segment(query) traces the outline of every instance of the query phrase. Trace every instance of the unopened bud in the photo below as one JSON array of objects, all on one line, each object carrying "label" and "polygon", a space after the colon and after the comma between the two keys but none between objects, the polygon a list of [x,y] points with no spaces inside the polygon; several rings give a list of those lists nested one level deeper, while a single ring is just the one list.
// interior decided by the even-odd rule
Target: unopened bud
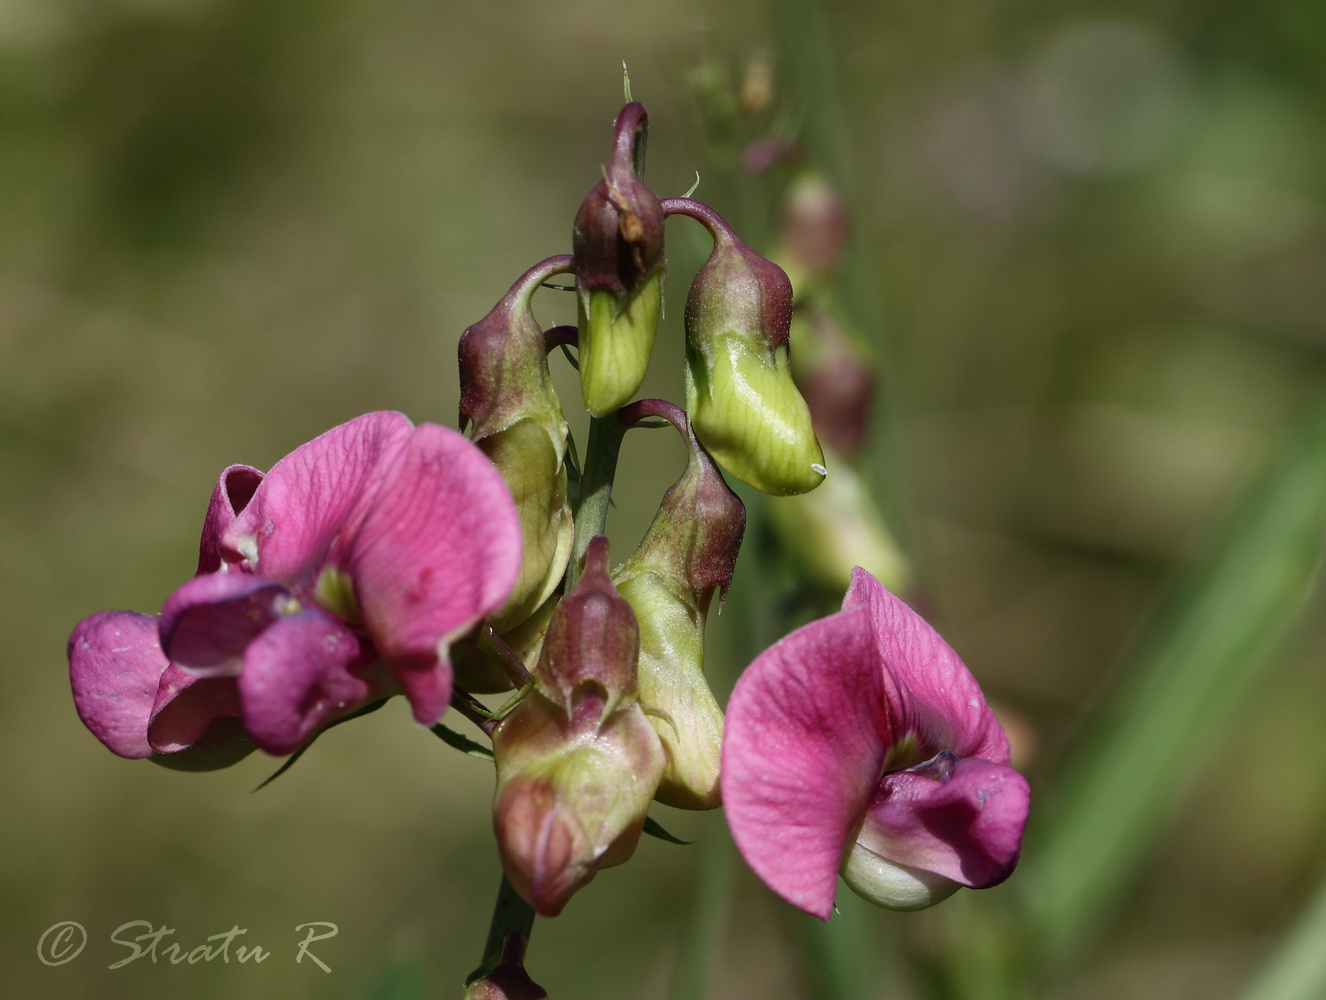
[{"label": "unopened bud", "polygon": [[679,410],[673,420],[690,448],[686,470],[665,496],[639,547],[613,575],[619,590],[634,609],[640,630],[639,696],[669,758],[656,799],[677,808],[706,809],[720,805],[719,771],[724,716],[703,674],[704,630],[711,601],[716,593],[721,600],[730,584],[744,530],[745,512],[742,503],[727,486],[716,466],[695,438]]},{"label": "unopened bud", "polygon": [[513,886],[541,915],[556,916],[573,894],[603,868],[622,863],[634,853],[648,808],[666,763],[663,748],[635,698],[637,636],[631,607],[613,590],[606,571],[606,540],[600,536],[591,542],[583,576],[554,612],[531,690],[492,732],[497,775],[494,823],[504,868]]},{"label": "unopened bud", "polygon": [[616,122],[613,150],[602,179],[584,199],[574,223],[573,240],[576,280],[581,317],[578,351],[584,406],[596,417],[611,413],[630,400],[645,378],[661,314],[664,261],[663,212],[658,198],[643,184],[637,172],[637,161],[642,163],[648,113],[634,101],[624,107]]},{"label": "unopened bud", "polygon": [[858,471],[845,461],[835,461],[833,473],[819,489],[805,495],[787,498],[770,507],[771,521],[778,537],[812,580],[829,591],[843,591],[850,583],[854,566],[862,566],[894,592],[905,592],[911,581],[911,571],[908,563],[883,521],[878,509]]},{"label": "unopened bud", "polygon": [[560,582],[570,556],[572,529],[565,463],[568,429],[548,368],[544,336],[531,310],[530,299],[538,285],[550,274],[569,267],[569,258],[555,258],[528,271],[484,319],[464,331],[459,344],[462,424],[468,423],[470,436],[497,466],[511,491],[521,519],[523,547],[522,571],[510,599],[488,619],[499,634],[519,624],[544,602]]},{"label": "unopened bud", "polygon": [[633,702],[637,691],[638,626],[630,605],[614,588],[608,572],[608,540],[601,535],[592,539],[585,556],[583,572],[574,589],[559,602],[552,616],[535,671],[535,687],[568,714],[582,712],[597,698],[600,719],[609,715],[622,701]]},{"label": "unopened bud", "polygon": [[876,381],[864,347],[834,310],[815,304],[805,304],[797,308],[792,320],[791,339],[794,349],[793,375],[810,410],[817,435],[837,456],[852,460],[860,453],[869,430],[870,413],[876,390]]},{"label": "unopened bud", "polygon": [[793,293],[786,275],[779,267],[748,248],[725,227],[710,229],[716,239],[713,252],[692,283],[686,307],[688,409],[697,437],[722,466],[743,481],[764,492],[779,496],[813,490],[825,477],[824,460],[806,404],[791,379],[788,342]]},{"label": "unopened bud", "polygon": [[799,297],[805,289],[831,275],[839,267],[846,244],[849,227],[847,206],[838,190],[823,174],[813,170],[804,169],[795,176],[783,197],[774,256],[786,270]]}]

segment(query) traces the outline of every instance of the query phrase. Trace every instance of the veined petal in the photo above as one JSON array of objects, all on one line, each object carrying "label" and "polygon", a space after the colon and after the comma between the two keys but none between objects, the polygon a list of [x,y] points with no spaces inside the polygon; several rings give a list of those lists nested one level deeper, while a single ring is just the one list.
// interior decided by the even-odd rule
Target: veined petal
[{"label": "veined petal", "polygon": [[868,606],[873,629],[886,670],[886,692],[896,740],[917,739],[920,760],[946,749],[959,757],[980,757],[998,764],[1007,764],[1010,758],[1008,739],[984,700],[981,689],[959,657],[929,624],[861,567],[855,568],[843,607]]},{"label": "veined petal", "polygon": [[199,677],[238,675],[248,643],[278,618],[290,600],[290,593],[279,584],[247,574],[225,573],[195,577],[177,589],[163,607],[160,622],[161,646],[173,664]]},{"label": "veined petal", "polygon": [[317,609],[309,609],[280,619],[249,642],[238,684],[245,725],[256,743],[270,754],[285,755],[298,749],[325,723],[358,707],[374,693],[372,684],[349,670],[363,658],[360,642],[344,624]]},{"label": "veined petal", "polygon": [[761,879],[788,902],[826,921],[831,914],[837,875],[842,854],[879,783],[888,741],[882,666],[867,609],[852,608],[799,628],[759,656],[740,678],[729,703],[722,759],[722,794],[730,828],[742,855]]},{"label": "veined petal", "polygon": [[382,657],[401,679],[421,724],[433,724],[445,709],[441,678],[432,678],[429,698],[415,699],[416,684],[405,675],[417,670],[432,671],[445,664],[445,692],[449,697],[450,671],[447,646],[504,603],[519,576],[522,548],[520,522],[511,496],[499,473],[478,448],[456,432],[437,425],[422,424],[387,462],[359,527],[335,562],[351,577],[363,621]]},{"label": "veined petal", "polygon": [[369,413],[332,429],[300,447],[276,463],[233,524],[222,533],[221,548],[241,555],[246,566],[268,578],[294,587],[311,579],[359,521],[386,459],[395,453],[411,435],[412,425],[403,414],[392,412]]},{"label": "veined petal", "polygon": [[223,562],[220,542],[222,535],[249,503],[264,476],[260,470],[244,465],[231,465],[223,471],[213,492],[201,535],[198,574],[212,573],[221,569]]},{"label": "veined petal", "polygon": [[71,685],[77,713],[89,730],[114,753],[126,758],[145,758],[153,754],[147,738],[148,723],[161,676],[169,664],[158,642],[157,618],[125,611],[103,611],[81,620],[75,628],[68,643]]},{"label": "veined petal", "polygon": [[227,676],[201,678],[171,665],[162,675],[147,729],[148,740],[154,752],[153,760],[168,767],[185,770],[212,770],[235,763],[257,748],[242,725],[239,694],[235,679]]},{"label": "veined petal", "polygon": [[886,774],[857,838],[859,845],[890,861],[940,875],[971,888],[985,888],[1002,882],[1016,867],[1029,806],[1029,787],[1025,778],[1011,767],[977,758],[966,758],[933,776],[926,767]]}]

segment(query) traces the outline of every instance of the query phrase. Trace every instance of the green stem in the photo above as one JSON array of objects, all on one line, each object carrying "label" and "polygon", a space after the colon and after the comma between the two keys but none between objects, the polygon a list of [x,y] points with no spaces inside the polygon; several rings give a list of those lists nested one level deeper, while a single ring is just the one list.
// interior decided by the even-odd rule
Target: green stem
[{"label": "green stem", "polygon": [[583,460],[580,498],[574,514],[574,529],[572,555],[566,578],[566,591],[570,592],[579,578],[581,563],[592,538],[604,532],[609,508],[621,441],[626,429],[615,413],[604,417],[592,417],[586,451]]},{"label": "green stem", "polygon": [[[468,984],[492,972],[502,960],[504,947],[510,950],[513,946],[522,951],[531,936],[535,913],[526,901],[518,893],[503,873],[493,913],[481,963],[466,979]],[[518,945],[510,941],[513,936],[518,939]]]}]

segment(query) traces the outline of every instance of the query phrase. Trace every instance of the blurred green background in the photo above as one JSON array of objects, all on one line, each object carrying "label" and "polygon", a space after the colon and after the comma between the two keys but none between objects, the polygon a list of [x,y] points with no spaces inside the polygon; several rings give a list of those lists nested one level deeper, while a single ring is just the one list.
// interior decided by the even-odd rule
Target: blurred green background
[{"label": "blurred green background", "polygon": [[[698,66],[739,86],[747,62],[773,52],[773,91],[854,199],[856,318],[886,360],[887,451],[875,462],[927,584],[931,612],[1014,730],[1035,788],[1058,767],[1171,577],[1229,511],[1326,377],[1326,12],[1302,0],[1248,4],[825,3],[825,61],[801,60],[785,39],[816,43],[755,3],[450,4],[353,0],[0,0],[0,531],[7,696],[1,702],[0,987],[11,997],[452,996],[478,958],[499,870],[489,828],[490,771],[413,726],[402,703],[332,732],[274,787],[249,794],[275,765],[261,758],[213,775],[180,774],[110,756],[76,719],[62,649],[74,621],[106,606],[151,611],[194,570],[198,530],[217,471],[233,461],[265,466],[327,427],[373,408],[453,424],[456,340],[534,260],[569,249],[571,218],[606,157],[623,58],[652,119],[648,182],[662,195],[682,194],[701,171],[699,197],[760,227],[734,179],[715,176],[691,92]],[[1054,997],[1231,997],[1326,867],[1326,637],[1319,594],[1212,739],[1196,744],[1166,802],[1173,813]],[[666,995],[699,851],[647,839],[630,865],[605,873],[557,919],[536,925],[529,968],[555,999]],[[720,938],[712,996],[776,999],[819,995],[790,940],[794,922],[744,870]],[[187,948],[238,925],[274,955],[262,965],[106,966],[127,954],[108,935],[131,919],[171,926]],[[624,460],[612,533],[622,555],[682,461],[677,442],[643,434]],[[923,915],[845,912],[873,950],[937,951],[971,904],[960,899]],[[677,398],[688,243],[678,237],[653,391]],[[91,940],[77,961],[48,969],[34,953],[43,930],[63,919],[83,923]],[[294,963],[299,923],[333,921],[341,933],[313,949],[334,971]],[[724,838],[721,817],[658,813],[682,836]],[[871,996],[907,996],[915,986],[882,958]],[[571,296],[545,291],[538,307],[546,325],[574,319]],[[738,572],[734,593],[758,601],[762,581]]]}]

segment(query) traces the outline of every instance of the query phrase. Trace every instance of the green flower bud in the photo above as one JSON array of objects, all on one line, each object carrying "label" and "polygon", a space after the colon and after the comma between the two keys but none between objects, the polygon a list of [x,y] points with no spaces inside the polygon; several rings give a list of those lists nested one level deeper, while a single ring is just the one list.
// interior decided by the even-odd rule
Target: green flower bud
[{"label": "green flower bud", "polygon": [[850,583],[854,566],[862,566],[894,593],[905,593],[911,581],[911,568],[884,523],[869,492],[857,471],[847,461],[834,461],[834,472],[819,489],[804,495],[788,498],[770,506],[770,518],[780,540],[790,551],[812,580],[830,592],[844,591]]},{"label": "green flower bud", "polygon": [[484,319],[464,331],[459,346],[462,427],[468,424],[471,437],[501,471],[514,498],[521,518],[524,553],[520,578],[509,600],[488,619],[499,634],[519,624],[546,600],[560,582],[570,557],[572,530],[565,463],[568,429],[548,368],[544,336],[529,305],[534,291],[550,274],[564,272],[570,265],[569,257],[553,258],[526,273]]},{"label": "green flower bud", "polygon": [[530,692],[493,730],[497,778],[494,823],[504,868],[513,886],[541,915],[556,916],[575,892],[601,869],[625,862],[635,850],[650,803],[665,766],[664,750],[636,699],[638,635],[630,606],[614,590],[608,577],[606,538],[592,540],[581,580],[554,611]]},{"label": "green flower bud", "polygon": [[[824,460],[806,404],[794,384],[790,373],[788,341],[792,302],[792,287],[781,268],[747,248],[706,206],[696,209],[714,236],[714,249],[692,283],[686,306],[687,406],[696,435],[722,467],[756,489],[775,495],[803,493],[815,488],[825,477]],[[674,206],[686,200],[674,198],[669,204]]]},{"label": "green flower bud", "polygon": [[613,151],[600,181],[583,200],[573,227],[574,260],[581,319],[578,348],[583,402],[593,416],[605,416],[628,402],[643,383],[662,310],[662,280],[664,269],[664,217],[659,199],[640,181],[648,115],[638,101],[625,105],[615,124]]},{"label": "green flower bud", "polygon": [[668,757],[656,799],[677,808],[709,809],[722,803],[719,785],[723,714],[703,674],[704,630],[711,601],[716,592],[721,600],[731,580],[746,521],[744,508],[692,433],[680,411],[668,415],[688,441],[690,452],[686,471],[667,492],[639,547],[613,575],[620,593],[632,606],[639,626],[640,646],[638,679],[640,703],[650,712],[650,719]]}]

